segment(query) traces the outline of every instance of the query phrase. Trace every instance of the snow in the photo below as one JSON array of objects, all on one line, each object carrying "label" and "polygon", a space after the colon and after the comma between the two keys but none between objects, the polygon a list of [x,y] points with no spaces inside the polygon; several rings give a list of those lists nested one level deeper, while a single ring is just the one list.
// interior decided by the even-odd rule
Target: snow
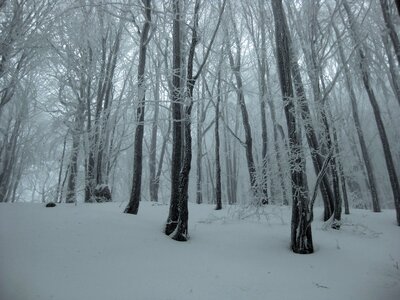
[{"label": "snow", "polygon": [[[174,241],[161,232],[168,213],[168,206],[142,202],[137,216],[122,213],[125,204],[114,203],[69,205],[61,203],[54,208],[46,208],[41,203],[0,204],[0,300],[54,299],[58,300],[123,299],[203,299],[267,299],[271,300],[300,299],[346,299],[381,300],[400,299],[400,227],[395,225],[395,213],[391,209],[378,214],[363,210],[352,210],[352,214],[343,218],[343,224],[340,230],[323,230],[323,223],[317,220],[313,224],[313,234],[316,253],[309,255],[300,255],[292,253],[289,248],[290,230],[290,208],[269,206],[265,209],[267,218],[255,218],[237,219],[234,207],[214,212],[213,206],[189,204],[191,239],[187,243]],[[322,213],[321,208],[316,208],[316,217]]]}]

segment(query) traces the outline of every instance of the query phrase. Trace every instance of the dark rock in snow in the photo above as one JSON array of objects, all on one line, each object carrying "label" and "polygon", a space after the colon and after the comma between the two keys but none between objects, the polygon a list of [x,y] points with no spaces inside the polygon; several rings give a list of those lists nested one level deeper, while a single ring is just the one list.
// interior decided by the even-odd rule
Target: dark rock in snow
[{"label": "dark rock in snow", "polygon": [[50,202],[46,204],[46,207],[54,207],[57,205],[53,202]]}]

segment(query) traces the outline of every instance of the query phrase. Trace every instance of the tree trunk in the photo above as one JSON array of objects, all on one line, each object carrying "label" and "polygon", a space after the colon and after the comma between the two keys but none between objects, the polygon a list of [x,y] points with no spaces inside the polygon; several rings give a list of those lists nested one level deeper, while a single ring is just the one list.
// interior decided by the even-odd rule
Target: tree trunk
[{"label": "tree trunk", "polygon": [[[251,126],[250,128],[249,118],[243,92],[243,85],[240,68],[240,43],[238,40],[236,29],[235,34],[236,46],[238,49],[238,56],[235,63],[231,49],[229,44],[227,48],[228,52],[230,65],[233,72],[235,76],[236,82],[236,90],[238,98],[238,102],[242,116],[242,121],[245,133],[245,141],[244,143],[246,154],[247,167],[249,175],[250,181],[250,186],[253,193],[253,196],[257,196],[257,186],[256,173],[252,149],[253,144],[252,139]],[[236,27],[235,23],[233,27]],[[258,199],[256,199],[258,204]]]},{"label": "tree trunk", "polygon": [[76,113],[74,127],[72,131],[72,143],[71,156],[69,166],[69,174],[67,186],[66,199],[66,203],[77,203],[76,187],[78,168],[78,160],[79,150],[81,135],[81,130],[83,123],[83,116],[84,110],[81,102]]},{"label": "tree trunk", "polygon": [[400,227],[400,186],[394,164],[391,152],[389,143],[386,132],[380,112],[380,108],[376,99],[375,94],[370,82],[368,66],[364,52],[360,42],[358,39],[357,30],[355,27],[356,25],[354,20],[348,3],[344,0],[343,4],[349,19],[349,21],[353,38],[358,48],[358,53],[360,61],[360,67],[364,86],[368,96],[371,105],[373,109],[375,119],[377,126],[383,149],[385,160],[393,194],[396,211],[397,222]]},{"label": "tree trunk", "polygon": [[380,206],[376,185],[375,175],[371,161],[368,152],[366,143],[361,125],[360,119],[358,113],[357,101],[353,87],[350,71],[346,63],[343,47],[339,38],[339,32],[336,26],[337,25],[333,25],[338,41],[339,53],[341,61],[344,67],[344,73],[346,80],[346,87],[349,94],[352,110],[352,114],[356,130],[360,145],[362,155],[368,179],[368,183],[372,200],[373,212],[381,212]]},{"label": "tree trunk", "polygon": [[[156,165],[157,143],[158,122],[159,116],[159,109],[160,95],[159,88],[160,90],[161,73],[157,71],[156,76],[156,80],[154,90],[155,103],[154,104],[154,114],[152,123],[151,140],[149,158],[149,170],[150,182],[149,186],[150,198],[151,201],[158,202],[158,192],[156,189],[157,182],[156,171]],[[161,63],[158,58],[156,68],[159,70],[161,67]]]},{"label": "tree trunk", "polygon": [[167,220],[165,228],[165,234],[170,235],[177,228],[179,213],[178,209],[179,199],[179,173],[181,169],[182,147],[182,118],[181,114],[182,106],[181,75],[181,33],[180,24],[181,26],[180,0],[174,0],[173,5],[173,11],[174,15],[173,24],[173,72],[172,87],[173,87],[171,99],[173,130],[172,150],[171,167],[171,190],[169,214]]},{"label": "tree trunk", "polygon": [[145,100],[146,86],[145,77],[146,55],[151,19],[151,0],[144,0],[143,3],[145,6],[144,13],[145,17],[145,21],[141,32],[138,73],[138,105],[136,114],[137,120],[137,124],[135,132],[134,153],[134,161],[132,185],[131,193],[129,202],[124,212],[137,215],[141,194],[142,168],[142,150],[143,146],[144,124]]},{"label": "tree trunk", "polygon": [[[380,0],[380,2],[384,19],[387,31],[392,41],[393,46],[395,51],[396,59],[397,57],[398,64],[400,67],[400,42],[395,28],[391,19],[388,2],[387,0]],[[398,0],[395,2],[399,5],[397,2],[399,2]]]},{"label": "tree trunk", "polygon": [[217,81],[218,79],[217,88],[217,101],[215,111],[215,157],[216,179],[216,188],[215,192],[216,196],[216,210],[221,210],[222,208],[221,189],[221,176],[220,153],[220,149],[219,126],[219,108],[221,100],[221,70],[218,71],[218,76]]},{"label": "tree trunk", "polygon": [[383,35],[382,38],[383,43],[388,60],[389,64],[390,80],[393,91],[399,105],[400,105],[400,79],[397,69],[396,71],[396,66],[392,56],[388,42],[388,40],[387,35]]},{"label": "tree trunk", "polygon": [[60,164],[60,168],[59,172],[57,185],[56,192],[54,199],[54,202],[57,203],[59,202],[59,198],[61,185],[61,181],[63,168],[64,162],[65,152],[67,139],[68,133],[68,131],[64,138],[62,155],[61,157]]},{"label": "tree trunk", "polygon": [[292,209],[291,234],[291,247],[294,252],[304,254],[313,252],[311,225],[308,221],[310,214],[307,196],[307,188],[304,184],[304,177],[303,170],[298,168],[303,165],[302,156],[297,154],[300,145],[296,131],[296,120],[294,111],[295,107],[293,102],[294,96],[291,74],[292,65],[291,61],[290,44],[290,35],[283,7],[281,0],[272,0],[272,6],[275,24],[275,33],[277,52],[277,59],[281,90],[283,98],[286,119],[289,138],[289,148],[292,165],[291,169],[292,189],[292,196],[293,200]]}]

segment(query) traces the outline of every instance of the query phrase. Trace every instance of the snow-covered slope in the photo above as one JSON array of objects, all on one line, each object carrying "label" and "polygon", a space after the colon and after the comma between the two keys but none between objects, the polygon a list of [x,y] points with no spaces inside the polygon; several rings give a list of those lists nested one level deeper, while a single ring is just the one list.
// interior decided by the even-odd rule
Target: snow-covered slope
[{"label": "snow-covered slope", "polygon": [[395,211],[388,211],[378,214],[362,210],[353,210],[351,215],[345,217],[341,231],[322,230],[323,224],[317,220],[313,224],[314,240],[316,251],[313,255],[296,255],[289,250],[290,226],[290,208],[266,207],[267,217],[259,220],[254,218],[238,219],[234,208],[215,211],[208,205],[190,205],[190,241],[185,243],[173,241],[162,233],[163,226],[168,210],[167,206],[142,202],[138,216],[122,214],[123,207],[116,203],[93,205],[58,205],[54,208],[46,208],[40,204],[0,204],[0,300],[31,300],[35,299],[76,300],[191,299],[211,300],[240,299],[299,300],[303,299],[380,300],[400,299],[400,228],[395,225]]}]

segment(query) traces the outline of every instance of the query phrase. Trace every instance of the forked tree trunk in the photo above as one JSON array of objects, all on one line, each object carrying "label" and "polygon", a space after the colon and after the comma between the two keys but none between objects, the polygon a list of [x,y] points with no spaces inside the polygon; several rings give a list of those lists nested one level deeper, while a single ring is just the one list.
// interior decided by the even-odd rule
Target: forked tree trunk
[{"label": "forked tree trunk", "polygon": [[289,139],[289,149],[292,165],[291,169],[292,189],[292,197],[293,201],[292,206],[291,237],[291,247],[294,252],[304,254],[314,252],[313,247],[311,225],[309,222],[310,213],[308,205],[308,197],[307,188],[304,183],[304,175],[301,166],[303,166],[302,155],[297,155],[300,145],[296,130],[296,122],[294,100],[294,95],[291,72],[292,66],[290,48],[290,35],[286,20],[286,18],[281,0],[272,0],[272,6],[275,24],[275,33],[277,52],[277,59],[281,90],[283,98]]}]

